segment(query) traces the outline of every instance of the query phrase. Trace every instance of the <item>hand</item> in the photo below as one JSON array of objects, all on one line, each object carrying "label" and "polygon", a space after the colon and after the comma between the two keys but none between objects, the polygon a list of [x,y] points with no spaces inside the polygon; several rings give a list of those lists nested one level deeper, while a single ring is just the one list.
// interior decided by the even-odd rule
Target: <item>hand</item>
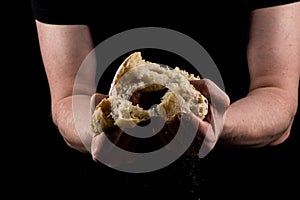
[{"label": "hand", "polygon": [[[142,130],[137,127],[129,129],[122,129],[116,126],[105,131],[94,135],[92,139],[91,148],[91,152],[93,160],[97,162],[104,162],[107,166],[115,167],[120,165],[129,164],[136,160],[140,155],[131,156],[132,154],[123,153],[127,151],[132,152],[139,153],[150,152],[158,149],[163,146],[159,138],[159,134],[156,135],[149,140],[142,138],[136,138],[131,136],[135,131],[138,136]],[[155,95],[148,93],[134,93],[130,99],[135,106],[138,102],[144,109],[148,109],[151,105],[157,101],[159,93],[156,93]],[[91,97],[91,113],[93,113],[96,107],[103,99],[109,97],[107,95],[96,93]],[[156,129],[164,126],[164,121],[159,117],[155,118],[152,118],[151,121],[152,126]],[[148,127],[144,126],[149,125],[150,120],[137,124],[141,127],[144,127],[148,130]],[[123,151],[116,151],[116,146],[125,151]],[[153,130],[153,134],[159,131]],[[131,133],[130,135],[127,133]]]},{"label": "hand", "polygon": [[[117,127],[113,127],[104,132],[98,133],[94,135],[92,139],[91,146],[91,152],[93,160],[97,162],[107,162],[104,164],[106,164],[113,167],[122,163],[127,163],[129,159],[117,154],[112,155],[112,150],[117,143],[120,147],[125,149],[127,147],[130,140],[130,137],[123,137],[121,140],[122,133],[123,133],[121,129]],[[95,108],[104,98],[108,98],[108,95],[101,94],[97,93],[95,93],[91,98],[90,106],[91,108],[91,113],[93,113],[95,109]],[[113,161],[112,163],[109,157],[113,157]]]},{"label": "hand", "polygon": [[[198,117],[191,113],[187,114],[186,113],[182,113],[165,122],[165,126],[156,134],[159,135],[160,141],[163,145],[169,144],[172,139],[174,139],[179,130],[183,131],[186,137],[194,137],[193,142],[185,152],[186,155],[193,156],[198,156],[202,158],[208,154],[214,147],[223,128],[225,113],[230,103],[230,100],[227,94],[223,91],[214,83],[208,79],[203,79],[199,80],[192,80],[189,82],[209,100],[209,112],[203,120],[199,119]],[[153,95],[145,94],[147,95],[138,93],[133,95],[132,101],[136,104],[140,101],[145,102],[145,101],[152,102],[154,101],[149,100]],[[169,147],[171,151],[178,151],[179,148],[183,146],[185,138],[181,137],[170,147]]]},{"label": "hand", "polygon": [[[115,145],[127,151],[136,152],[146,152],[158,149],[170,143],[177,134],[179,127],[187,134],[194,134],[194,139],[190,147],[186,150],[185,155],[204,157],[212,150],[218,139],[223,127],[225,112],[229,105],[229,98],[218,86],[208,79],[190,81],[193,86],[209,99],[209,112],[203,121],[193,114],[183,114],[177,115],[173,118],[165,122],[162,118],[156,118],[154,123],[160,124],[157,127],[163,127],[161,130],[155,130],[156,135],[150,144],[153,149],[147,149],[147,144],[143,141],[147,139],[136,139],[127,134],[117,127],[112,128],[95,136],[92,141],[92,156],[95,161],[99,161],[100,156],[102,156],[101,160],[106,156],[112,156],[111,153]],[[153,103],[159,103],[160,94],[135,92],[130,99],[134,105],[138,104],[147,110]],[[132,162],[131,158],[121,155],[114,154],[114,163],[109,163],[109,165],[117,165],[123,163],[128,163]],[[104,98],[107,98],[107,95],[95,94],[92,98],[92,109]],[[176,151],[182,141],[175,141],[175,145],[171,146],[171,151]],[[134,127],[131,131],[129,132],[134,132]],[[162,126],[160,123],[165,123]]]},{"label": "hand", "polygon": [[183,123],[184,127],[193,127],[197,128],[197,133],[195,138],[191,146],[186,153],[192,155],[196,155],[202,158],[208,154],[213,148],[217,142],[223,128],[225,117],[226,111],[230,104],[230,100],[227,94],[218,87],[215,83],[208,79],[203,79],[199,80],[193,80],[189,82],[209,100],[209,111],[204,120],[200,120],[199,118],[192,114],[184,117]]}]

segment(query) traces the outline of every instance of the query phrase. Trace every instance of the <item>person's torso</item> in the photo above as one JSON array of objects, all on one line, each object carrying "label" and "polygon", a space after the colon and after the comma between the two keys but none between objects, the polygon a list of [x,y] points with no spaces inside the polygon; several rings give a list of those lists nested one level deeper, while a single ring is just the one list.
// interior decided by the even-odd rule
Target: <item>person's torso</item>
[{"label": "person's torso", "polygon": [[[246,57],[246,51],[248,24],[248,12],[243,2],[235,0],[230,2],[216,1],[189,3],[185,4],[173,2],[172,4],[160,4],[152,2],[131,5],[130,3],[109,3],[104,5],[90,3],[90,22],[92,34],[96,45],[111,37],[124,31],[146,27],[158,27],[170,29],[181,33],[193,39],[206,50],[217,66],[222,78],[226,91],[230,97],[232,102],[246,95],[248,91],[249,83],[249,78]],[[181,62],[169,57],[166,53],[164,57],[160,52],[151,51],[153,52],[146,51],[145,58],[169,65],[175,65],[184,68]],[[113,69],[109,70],[105,77],[108,81],[118,66],[117,62]],[[103,92],[109,89],[104,87]]]}]

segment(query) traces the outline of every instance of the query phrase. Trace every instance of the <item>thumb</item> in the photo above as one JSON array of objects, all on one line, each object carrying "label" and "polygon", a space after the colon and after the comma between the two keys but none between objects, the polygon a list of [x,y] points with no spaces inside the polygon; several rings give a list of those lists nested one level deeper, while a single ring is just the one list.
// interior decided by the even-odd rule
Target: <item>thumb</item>
[{"label": "thumb", "polygon": [[209,79],[202,79],[200,80],[191,80],[190,83],[207,98],[209,99],[211,104],[213,104],[213,106],[218,108],[218,110],[220,110],[225,111],[229,105],[230,104],[230,100],[227,94],[217,85],[212,81]]},{"label": "thumb", "polygon": [[104,98],[108,98],[108,95],[97,93],[95,93],[91,96],[90,101],[90,105],[91,113],[93,113],[96,107]]}]

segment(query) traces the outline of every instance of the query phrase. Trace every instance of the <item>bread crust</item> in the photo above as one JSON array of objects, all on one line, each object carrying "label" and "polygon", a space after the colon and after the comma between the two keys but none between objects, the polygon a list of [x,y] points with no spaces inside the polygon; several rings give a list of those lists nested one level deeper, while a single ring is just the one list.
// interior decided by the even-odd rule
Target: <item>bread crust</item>
[{"label": "bread crust", "polygon": [[[168,91],[162,99],[160,104],[157,106],[156,110],[144,110],[137,105],[132,105],[128,99],[122,99],[119,95],[120,91],[116,92],[117,90],[121,90],[115,86],[120,82],[122,85],[121,78],[130,73],[131,69],[145,68],[150,65],[154,65],[159,68],[156,63],[149,62],[142,59],[141,52],[134,52],[124,60],[118,69],[112,81],[109,93],[109,98],[101,101],[96,107],[95,111],[92,116],[91,128],[94,133],[97,134],[113,126],[122,126],[133,127],[139,122],[147,120],[156,115],[163,116],[167,120],[182,112],[182,107],[189,98],[187,97],[183,98],[180,93],[185,93],[184,88],[179,88],[181,92],[172,91]],[[187,81],[190,80],[198,80],[201,78],[195,76],[177,67],[172,69],[172,73],[184,78],[185,82],[188,82],[187,90],[194,94],[191,98],[195,99],[191,102],[194,104],[191,109],[192,112],[201,119],[204,119],[208,111],[208,100]],[[139,88],[140,91],[154,92],[167,88],[163,85],[158,83],[144,86],[143,88]],[[119,105],[122,105],[122,111],[119,111],[120,107]],[[170,79],[172,83],[172,77],[165,77]],[[180,81],[176,80],[175,83]],[[191,95],[190,93],[185,95]]]},{"label": "bread crust", "polygon": [[109,92],[109,95],[111,95],[113,87],[114,87],[122,76],[131,69],[136,66],[139,66],[140,64],[144,64],[148,63],[146,61],[142,59],[141,52],[134,52],[126,58],[117,70],[112,82]]}]

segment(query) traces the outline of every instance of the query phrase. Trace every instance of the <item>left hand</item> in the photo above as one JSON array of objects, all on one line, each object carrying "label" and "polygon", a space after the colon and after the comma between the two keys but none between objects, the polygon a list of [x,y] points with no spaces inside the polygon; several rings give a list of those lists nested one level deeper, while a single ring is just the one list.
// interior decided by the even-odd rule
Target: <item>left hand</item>
[{"label": "left hand", "polygon": [[[214,147],[220,135],[223,128],[225,117],[226,111],[230,104],[230,100],[227,94],[222,90],[212,81],[208,79],[203,79],[199,80],[192,80],[189,82],[209,100],[209,111],[205,118],[202,120],[198,117],[192,113],[181,113],[175,116],[171,119],[164,122],[165,124],[162,130],[157,133],[160,138],[160,142],[166,146],[179,132],[177,131],[183,131],[183,135],[186,135],[186,137],[194,137],[192,143],[184,153],[189,156],[198,156],[202,158],[208,154]],[[151,102],[149,99],[151,99],[152,95],[145,96],[145,94],[134,94],[132,99],[135,104],[139,103],[141,100]],[[175,151],[186,144],[186,138],[182,137],[178,139],[182,141],[175,141],[175,145],[173,145],[171,151]]]},{"label": "left hand", "polygon": [[[202,80],[191,81],[191,84],[205,96],[209,99],[209,112],[203,121],[193,114],[182,114],[174,116],[171,120],[165,121],[162,119],[157,118],[155,123],[163,123],[165,124],[161,130],[154,130],[157,132],[156,136],[155,145],[153,141],[149,146],[156,146],[160,148],[169,143],[175,136],[181,123],[183,123],[181,127],[185,134],[191,134],[195,133],[195,137],[191,145],[185,152],[186,155],[204,157],[212,150],[218,139],[223,127],[225,112],[229,105],[230,101],[226,93],[222,91],[219,87],[210,80],[206,79],[200,79]],[[118,127],[114,127],[105,132],[99,134],[94,137],[92,141],[92,156],[95,161],[99,161],[100,156],[110,156],[111,149],[116,145],[126,151],[141,152],[140,147],[144,147],[144,145],[138,144],[142,141],[147,139],[137,140],[125,133]],[[149,105],[157,102],[157,96],[150,93],[142,93],[136,92],[130,99],[134,105],[138,104],[146,109],[150,107]],[[114,162],[110,165],[117,165],[121,163],[123,164],[132,162],[131,158],[128,158],[121,155],[114,155]],[[99,94],[95,94],[92,98],[92,107],[97,105],[103,98],[107,98],[107,95]],[[174,148],[170,151],[176,151],[176,147],[180,147],[180,141],[176,141]],[[107,141],[107,137],[111,142],[111,143]],[[160,124],[156,127],[162,127]],[[134,131],[134,127],[133,129],[129,131]]]}]

